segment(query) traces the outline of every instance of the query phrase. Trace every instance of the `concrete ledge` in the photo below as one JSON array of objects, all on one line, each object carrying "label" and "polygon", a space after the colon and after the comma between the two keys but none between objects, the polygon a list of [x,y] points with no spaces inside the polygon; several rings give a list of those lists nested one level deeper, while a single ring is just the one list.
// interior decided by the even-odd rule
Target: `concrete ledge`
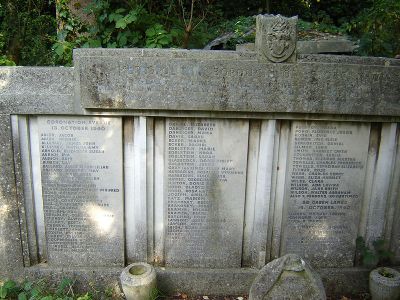
[{"label": "concrete ledge", "polygon": [[238,269],[183,269],[157,268],[157,278],[160,289],[169,294],[179,291],[184,292],[190,295],[202,294],[207,295],[231,295],[248,294],[251,285],[258,273],[257,269],[244,268]]},{"label": "concrete ledge", "polygon": [[396,66],[397,60],[368,59],[334,56],[306,56],[297,63],[292,64],[282,63],[270,64],[258,62],[253,53],[247,52],[223,51],[219,52],[211,51],[134,49],[111,50],[79,49],[74,52],[76,78],[80,80],[76,95],[77,104],[87,109],[126,110],[159,110],[240,112],[321,114],[399,116],[400,112],[400,67]]},{"label": "concrete ledge", "polygon": [[[170,268],[156,267],[158,288],[166,294],[172,294],[179,291],[191,295],[233,295],[248,294],[251,285],[258,273],[258,269],[244,268],[222,269]],[[58,284],[63,277],[68,277],[76,280],[76,288],[81,291],[93,289],[93,284],[99,289],[104,289],[107,287],[115,287],[119,286],[119,277],[123,268],[87,268],[69,267],[51,268],[43,264],[32,267],[25,268],[25,277],[34,279],[45,278],[49,283]],[[345,295],[351,295],[364,293],[368,293],[368,277],[370,269],[354,267],[355,268],[331,268],[317,269],[317,272],[321,275],[325,289],[328,295],[336,298]],[[399,270],[400,267],[394,267]]]},{"label": "concrete ledge", "polygon": [[66,114],[73,113],[73,95],[74,91],[73,68],[65,67],[0,67],[0,112],[4,114],[32,114],[36,113],[49,114],[55,113],[62,114]]},{"label": "concrete ledge", "polygon": [[352,53],[357,49],[357,45],[353,42],[346,39],[342,39],[338,38],[338,39],[317,40],[303,41],[297,41],[297,52],[301,54],[334,53]]}]

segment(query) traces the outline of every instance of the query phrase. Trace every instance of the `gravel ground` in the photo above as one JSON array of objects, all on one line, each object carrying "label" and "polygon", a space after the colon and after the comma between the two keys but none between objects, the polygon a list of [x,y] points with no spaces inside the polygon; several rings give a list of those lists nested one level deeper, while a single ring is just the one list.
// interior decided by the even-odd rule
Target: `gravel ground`
[{"label": "gravel ground", "polygon": [[[178,293],[178,294],[164,298],[158,298],[161,300],[161,299],[170,300],[183,300],[181,299],[190,300],[248,300],[248,296],[246,295],[234,296],[209,296],[205,295],[193,296],[189,296],[183,293]],[[334,297],[327,297],[327,300],[369,300],[371,299],[369,294],[368,293],[364,293],[364,294],[348,296]]]},{"label": "gravel ground", "polygon": [[163,299],[168,300],[179,300],[183,299],[188,300],[247,300],[248,298],[248,296],[247,295],[235,296],[212,296],[202,295],[191,297],[183,293],[179,293],[177,294]]}]

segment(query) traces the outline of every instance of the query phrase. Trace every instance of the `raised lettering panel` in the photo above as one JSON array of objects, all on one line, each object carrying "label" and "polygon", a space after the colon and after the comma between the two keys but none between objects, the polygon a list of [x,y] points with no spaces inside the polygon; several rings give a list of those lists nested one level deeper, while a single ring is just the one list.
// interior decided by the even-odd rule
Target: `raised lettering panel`
[{"label": "raised lettering panel", "polygon": [[48,262],[51,265],[100,266],[122,266],[124,262],[123,223],[122,124],[120,118],[86,117],[38,117],[38,131],[44,217]]},{"label": "raised lettering panel", "polygon": [[285,200],[284,218],[283,253],[297,253],[309,261],[316,267],[344,267],[353,265],[356,238],[359,220],[368,151],[369,137],[369,126],[364,124],[321,122],[293,122],[289,155],[289,161]]},{"label": "raised lettering panel", "polygon": [[165,193],[167,200],[165,205],[166,225],[165,261],[167,266],[202,267],[240,267],[241,261],[246,177],[249,121],[228,120],[193,119],[166,119],[166,176],[167,180]]}]

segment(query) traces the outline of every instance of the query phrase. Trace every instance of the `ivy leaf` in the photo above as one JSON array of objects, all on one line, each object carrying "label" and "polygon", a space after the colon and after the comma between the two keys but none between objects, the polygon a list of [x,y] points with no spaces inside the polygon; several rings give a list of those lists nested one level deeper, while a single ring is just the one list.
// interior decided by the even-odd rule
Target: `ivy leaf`
[{"label": "ivy leaf", "polygon": [[159,39],[158,43],[162,45],[168,45],[171,41],[171,39],[169,37],[165,36],[163,37],[160,39]]},{"label": "ivy leaf", "polygon": [[116,10],[115,13],[119,14],[124,12],[127,10],[123,8],[120,8]]},{"label": "ivy leaf", "polygon": [[124,29],[126,28],[127,24],[126,20],[123,18],[121,19],[119,19],[116,23],[115,28],[119,28]]},{"label": "ivy leaf", "polygon": [[89,42],[90,47],[94,48],[98,48],[102,46],[100,45],[102,45],[100,40],[91,39],[87,42]]},{"label": "ivy leaf", "polygon": [[7,289],[9,290],[14,288],[16,287],[16,283],[14,281],[10,280],[9,280],[5,282],[3,286]]},{"label": "ivy leaf", "polygon": [[137,16],[136,13],[132,13],[128,14],[125,18],[126,22],[129,24],[136,21],[137,20]]},{"label": "ivy leaf", "polygon": [[27,294],[24,292],[22,292],[18,294],[18,300],[27,300]]},{"label": "ivy leaf", "polygon": [[102,22],[106,19],[108,15],[105,13],[99,16],[99,21]]},{"label": "ivy leaf", "polygon": [[114,21],[117,22],[122,19],[123,19],[123,15],[115,13],[111,13],[109,16],[109,20],[110,22]]},{"label": "ivy leaf", "polygon": [[31,298],[29,299],[34,299],[40,295],[40,289],[36,288],[33,288],[31,294]]},{"label": "ivy leaf", "polygon": [[4,286],[4,285],[0,287],[0,299],[5,299],[7,296],[7,290]]},{"label": "ivy leaf", "polygon": [[109,43],[105,46],[107,46],[107,48],[117,48],[117,43],[115,42],[111,42],[113,43]]},{"label": "ivy leaf", "polygon": [[156,34],[156,32],[154,28],[152,27],[146,30],[146,36],[149,37],[154,37]]},{"label": "ivy leaf", "polygon": [[65,50],[63,44],[57,44],[54,48],[54,50],[59,57],[61,57],[63,54]]},{"label": "ivy leaf", "polygon": [[31,290],[33,286],[33,282],[28,281],[28,283],[27,281],[24,285],[24,289],[25,291],[29,291]]},{"label": "ivy leaf", "polygon": [[120,39],[119,40],[119,44],[122,48],[123,47],[127,44],[127,35],[122,35]]}]

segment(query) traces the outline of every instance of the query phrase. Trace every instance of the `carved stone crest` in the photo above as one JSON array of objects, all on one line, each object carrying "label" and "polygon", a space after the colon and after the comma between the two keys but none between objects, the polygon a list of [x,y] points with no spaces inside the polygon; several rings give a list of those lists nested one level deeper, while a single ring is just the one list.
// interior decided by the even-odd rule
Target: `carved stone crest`
[{"label": "carved stone crest", "polygon": [[297,28],[297,17],[286,18],[279,15],[275,16],[267,15],[258,15],[257,20],[256,49],[260,60],[277,63],[284,62],[294,62],[296,58]]}]

